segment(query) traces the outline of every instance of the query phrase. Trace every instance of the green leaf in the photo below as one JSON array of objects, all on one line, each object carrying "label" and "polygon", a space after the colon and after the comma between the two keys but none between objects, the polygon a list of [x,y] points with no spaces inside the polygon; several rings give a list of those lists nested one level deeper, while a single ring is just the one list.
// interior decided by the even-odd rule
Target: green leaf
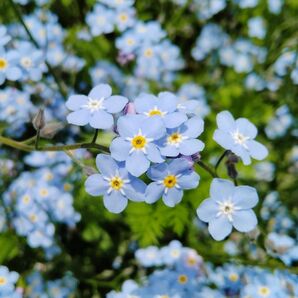
[{"label": "green leaf", "polygon": [[10,260],[19,254],[19,245],[17,237],[16,237],[13,235],[7,233],[5,234],[1,234],[0,237],[0,264],[4,263]]}]

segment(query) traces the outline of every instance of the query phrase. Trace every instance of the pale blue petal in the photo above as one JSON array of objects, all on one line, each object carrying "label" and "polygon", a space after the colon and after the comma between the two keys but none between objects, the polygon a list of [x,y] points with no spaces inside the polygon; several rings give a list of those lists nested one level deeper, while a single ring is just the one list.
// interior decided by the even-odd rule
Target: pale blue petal
[{"label": "pale blue petal", "polygon": [[223,111],[218,114],[217,115],[216,119],[217,125],[220,130],[224,130],[226,132],[234,131],[236,127],[235,121],[231,113],[227,111]]},{"label": "pale blue petal", "polygon": [[104,205],[110,212],[118,214],[119,213],[123,211],[126,207],[128,203],[128,200],[118,191],[113,191],[109,194],[111,195],[105,195],[104,198]]},{"label": "pale blue petal", "polygon": [[164,116],[164,122],[166,127],[169,128],[175,128],[179,126],[184,122],[188,119],[187,118],[186,114],[179,112],[175,112]]},{"label": "pale blue petal", "polygon": [[11,67],[7,69],[6,74],[7,79],[14,81],[15,81],[21,78],[22,73],[20,69],[21,68],[15,67]]},{"label": "pale blue petal", "polygon": [[98,100],[102,98],[106,98],[112,95],[112,91],[111,87],[107,84],[99,84],[92,89],[88,95],[88,97],[92,98],[93,99],[98,99]]},{"label": "pale blue petal", "polygon": [[137,134],[142,124],[146,118],[145,116],[139,115],[128,115],[120,117],[117,123],[117,129],[119,133],[122,137],[132,137]]},{"label": "pale blue petal", "polygon": [[120,138],[116,138],[111,142],[110,149],[110,150],[112,157],[118,161],[125,161],[128,155],[131,148],[131,143],[123,138],[119,137]]},{"label": "pale blue petal", "polygon": [[109,113],[117,113],[123,110],[125,106],[128,103],[128,99],[126,97],[120,96],[111,96],[104,101],[104,105]]},{"label": "pale blue petal", "polygon": [[186,129],[183,133],[183,135],[187,136],[190,138],[196,138],[203,132],[204,128],[204,122],[201,118],[197,117],[193,117],[184,123],[185,127],[186,125]]},{"label": "pale blue petal", "polygon": [[68,123],[76,125],[83,126],[87,124],[88,124],[90,118],[90,114],[88,110],[82,109],[83,110],[78,110],[70,113],[67,117],[67,119]]},{"label": "pale blue petal", "polygon": [[183,155],[189,156],[193,154],[197,153],[203,150],[204,146],[205,146],[203,142],[197,139],[188,139],[190,140],[185,140],[181,143],[180,148],[180,153]]},{"label": "pale blue petal", "polygon": [[162,147],[161,146],[160,151],[163,156],[174,157],[178,156],[180,152],[179,153],[179,148],[175,147],[177,146],[171,145],[166,145],[165,147]]},{"label": "pale blue petal", "polygon": [[235,187],[233,183],[231,181],[223,179],[215,178],[214,180],[213,178],[210,188],[210,198],[216,201],[220,201],[225,200],[229,198],[232,198],[234,191]]},{"label": "pale blue petal", "polygon": [[196,172],[193,171],[189,173],[191,174],[187,174],[182,176],[178,178],[178,182],[179,186],[183,189],[192,189],[197,187],[198,186],[200,177]]},{"label": "pale blue petal", "polygon": [[134,178],[135,177],[131,176],[129,185],[124,189],[126,197],[134,201],[138,202],[145,201],[145,193],[147,185],[142,181],[142,180]]},{"label": "pale blue petal", "polygon": [[83,95],[73,95],[71,96],[70,96],[68,100],[67,100],[65,104],[67,108],[73,111],[80,109],[83,105],[87,104],[88,98],[87,96]]},{"label": "pale blue petal", "polygon": [[230,150],[234,145],[234,141],[231,136],[230,134],[218,129],[216,129],[214,133],[213,138],[216,142],[224,148]]},{"label": "pale blue petal", "polygon": [[157,98],[151,94],[141,93],[134,101],[135,108],[138,114],[139,113],[144,113],[149,111],[154,108],[157,104]]},{"label": "pale blue petal", "polygon": [[257,225],[257,219],[255,213],[251,210],[242,210],[235,212],[233,215],[233,225],[235,229],[241,232],[249,232],[253,230]]},{"label": "pale blue petal", "polygon": [[149,160],[145,157],[144,153],[140,151],[135,151],[130,155],[129,155],[126,161],[126,168],[128,171],[128,172],[137,177],[141,175],[147,171],[150,165],[150,164]]},{"label": "pale blue petal", "polygon": [[246,209],[253,208],[258,202],[258,195],[256,189],[252,187],[248,186],[238,186],[234,189],[233,200],[236,205],[242,209]]},{"label": "pale blue petal", "polygon": [[169,207],[173,207],[179,203],[181,202],[183,195],[183,191],[180,189],[178,189],[174,187],[169,189],[168,188],[168,192],[163,194],[163,196],[162,198],[164,203]]},{"label": "pale blue petal", "polygon": [[164,161],[164,160],[161,155],[159,150],[158,149],[155,144],[149,143],[146,149],[147,153],[147,156],[150,161],[156,163],[160,163]]},{"label": "pale blue petal", "polygon": [[244,118],[240,118],[236,120],[236,127],[237,127],[239,132],[245,136],[247,136],[253,139],[256,137],[257,133],[257,128],[248,120]]},{"label": "pale blue petal", "polygon": [[203,201],[197,209],[197,214],[200,220],[205,221],[203,222],[208,222],[216,218],[216,216],[218,212],[218,207],[217,203],[213,200],[209,198]]},{"label": "pale blue petal", "polygon": [[96,158],[96,165],[98,169],[103,175],[104,176],[110,177],[113,175],[115,175],[115,173],[118,169],[119,168],[116,162],[110,155],[104,154],[98,154]]},{"label": "pale blue petal", "polygon": [[214,219],[209,222],[208,229],[209,232],[214,239],[218,241],[222,240],[228,236],[231,233],[232,229],[232,225],[228,220],[226,216],[221,216],[219,217]]},{"label": "pale blue petal", "polygon": [[147,137],[150,138],[154,138],[152,139],[157,140],[161,138],[165,135],[166,131],[164,124],[160,117],[149,117],[142,121],[141,128],[143,134]]},{"label": "pale blue petal", "polygon": [[163,180],[166,175],[167,175],[168,171],[168,164],[166,163],[161,163],[163,164],[154,165],[150,167],[147,173],[147,176],[152,180],[156,181]]},{"label": "pale blue petal", "polygon": [[145,194],[145,202],[150,204],[154,203],[159,199],[160,199],[164,191],[164,186],[161,184],[156,183],[158,182],[155,182],[151,183],[147,186]]},{"label": "pale blue petal", "polygon": [[177,158],[170,162],[168,168],[170,173],[175,174],[173,175],[179,174],[185,171],[190,169],[191,167],[190,163],[184,158]]},{"label": "pale blue petal", "polygon": [[250,155],[254,158],[258,160],[262,160],[267,157],[268,153],[268,149],[265,146],[258,142],[253,140],[250,140],[246,142]]},{"label": "pale blue petal", "polygon": [[112,115],[102,110],[100,110],[95,112],[94,112],[92,116],[91,117],[90,122],[89,122],[91,127],[98,129],[111,129],[114,123],[114,120]]},{"label": "pale blue petal", "polygon": [[232,152],[234,153],[242,159],[244,165],[247,165],[251,164],[251,160],[249,152],[242,146],[240,145],[236,145],[231,148]]},{"label": "pale blue petal", "polygon": [[158,103],[158,107],[163,111],[170,113],[174,112],[177,108],[178,98],[173,93],[169,92],[160,92],[158,95],[158,99],[159,99]]},{"label": "pale blue petal", "polygon": [[93,196],[100,196],[107,192],[107,191],[109,187],[107,182],[103,179],[102,175],[98,174],[95,174],[88,177],[85,183],[85,186],[86,192]]}]

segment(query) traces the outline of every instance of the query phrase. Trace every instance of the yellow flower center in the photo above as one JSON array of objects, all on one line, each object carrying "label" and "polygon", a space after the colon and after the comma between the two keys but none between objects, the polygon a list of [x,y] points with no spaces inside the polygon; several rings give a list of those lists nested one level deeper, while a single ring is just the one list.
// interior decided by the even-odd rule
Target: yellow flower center
[{"label": "yellow flower center", "polygon": [[32,222],[36,222],[37,220],[37,216],[35,214],[31,214],[29,217]]},{"label": "yellow flower center", "polygon": [[128,20],[128,16],[125,14],[120,14],[119,18],[121,22],[126,22]]},{"label": "yellow flower center", "polygon": [[237,274],[233,273],[232,272],[229,276],[229,279],[233,282],[234,282],[238,281],[239,277]]},{"label": "yellow flower center", "polygon": [[144,52],[144,56],[147,58],[151,58],[153,55],[153,50],[150,48],[146,49]]},{"label": "yellow flower center", "polygon": [[25,195],[23,198],[23,202],[26,204],[28,204],[29,203],[31,199],[29,195]]},{"label": "yellow flower center", "polygon": [[178,278],[178,282],[181,284],[186,284],[188,281],[188,277],[187,276],[182,274],[183,275],[179,275]]},{"label": "yellow flower center", "polygon": [[152,110],[148,112],[149,117],[150,116],[154,116],[157,115],[162,116],[162,112],[161,111],[156,109],[157,110]]},{"label": "yellow flower center", "polygon": [[133,39],[132,38],[128,38],[127,40],[127,44],[131,46],[135,43]]},{"label": "yellow flower center", "polygon": [[187,259],[187,263],[189,266],[193,266],[197,264],[197,262],[195,258],[193,257],[188,257]]},{"label": "yellow flower center", "polygon": [[177,181],[177,180],[176,176],[172,175],[169,175],[165,177],[163,181],[164,186],[168,188],[172,188],[176,185]]},{"label": "yellow flower center", "polygon": [[44,197],[48,196],[49,193],[47,189],[43,188],[42,189],[41,188],[39,192],[40,196]]},{"label": "yellow flower center", "polygon": [[142,149],[146,146],[147,142],[146,138],[143,136],[138,135],[140,136],[135,136],[131,141],[132,147],[136,149]]},{"label": "yellow flower center", "polygon": [[0,70],[3,70],[7,68],[8,63],[6,59],[0,57]]},{"label": "yellow flower center", "polygon": [[173,144],[179,144],[182,140],[182,135],[177,132],[174,133],[167,138],[168,142],[168,143]]},{"label": "yellow flower center", "polygon": [[0,286],[2,286],[6,284],[6,278],[5,278],[1,276],[0,279]]},{"label": "yellow flower center", "polygon": [[111,178],[110,182],[110,186],[115,190],[119,190],[123,187],[124,181],[118,176],[114,176],[116,177]]},{"label": "yellow flower center", "polygon": [[258,291],[261,296],[267,297],[270,293],[270,291],[268,287],[263,286],[261,287],[260,287]]}]

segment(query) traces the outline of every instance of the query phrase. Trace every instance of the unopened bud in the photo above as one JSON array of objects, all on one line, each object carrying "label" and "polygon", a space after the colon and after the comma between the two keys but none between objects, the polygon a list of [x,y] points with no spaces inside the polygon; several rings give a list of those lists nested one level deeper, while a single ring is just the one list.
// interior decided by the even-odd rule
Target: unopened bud
[{"label": "unopened bud", "polygon": [[45,122],[44,111],[43,109],[39,109],[38,113],[35,116],[32,121],[33,127],[34,125],[35,130],[40,130],[45,126]]},{"label": "unopened bud", "polygon": [[237,171],[234,163],[226,163],[227,168],[228,176],[233,179],[236,179],[238,175],[238,172]]},{"label": "unopened bud", "polygon": [[52,139],[60,130],[64,128],[64,125],[62,123],[58,122],[53,122],[45,125],[40,131],[40,136],[47,139]]},{"label": "unopened bud", "polygon": [[195,163],[201,160],[201,156],[199,152],[197,153],[196,153],[192,155],[191,156],[191,157],[194,163],[195,161]]},{"label": "unopened bud", "polygon": [[130,103],[127,103],[124,109],[124,114],[136,114],[136,112],[135,107],[133,102],[128,102]]}]

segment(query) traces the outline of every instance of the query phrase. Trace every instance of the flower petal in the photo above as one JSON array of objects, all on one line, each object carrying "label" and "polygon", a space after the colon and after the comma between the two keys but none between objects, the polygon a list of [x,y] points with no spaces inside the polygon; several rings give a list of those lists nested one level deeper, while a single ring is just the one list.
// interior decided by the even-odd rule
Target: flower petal
[{"label": "flower petal", "polygon": [[128,171],[128,172],[137,177],[141,175],[147,171],[150,165],[150,164],[149,160],[145,157],[144,153],[140,151],[136,151],[129,155],[126,161],[126,168]]},{"label": "flower petal", "polygon": [[128,102],[128,100],[126,97],[122,96],[110,96],[104,101],[104,105],[109,113],[117,113],[123,110],[125,106]]},{"label": "flower petal", "polygon": [[115,173],[119,168],[116,162],[110,155],[104,154],[98,154],[96,158],[96,165],[99,171],[105,176],[109,177],[113,175],[115,175]]},{"label": "flower petal", "polygon": [[68,123],[80,126],[84,126],[84,125],[88,124],[90,118],[90,114],[88,110],[84,109],[82,109],[70,113],[67,117],[67,119]]},{"label": "flower petal", "polygon": [[132,176],[130,176],[130,182],[126,188],[124,189],[126,197],[132,200],[138,202],[145,201],[145,193],[147,185],[141,180],[136,178]]},{"label": "flower petal", "polygon": [[88,100],[88,97],[84,95],[74,95],[70,96],[68,100],[67,100],[65,104],[68,109],[73,111],[77,110],[81,108],[81,106],[86,104]]},{"label": "flower petal", "polygon": [[222,240],[228,236],[231,233],[232,229],[232,224],[229,222],[227,217],[225,216],[221,216],[210,221],[208,227],[209,232],[214,239],[218,241]]},{"label": "flower petal", "polygon": [[233,200],[237,206],[237,207],[241,207],[241,209],[246,209],[253,208],[258,202],[258,195],[256,189],[252,187],[248,186],[237,186],[234,191],[233,198]]},{"label": "flower petal", "polygon": [[90,120],[90,126],[97,129],[111,129],[114,123],[114,120],[112,115],[104,111],[100,110],[95,112],[94,112]]},{"label": "flower petal", "polygon": [[197,214],[200,220],[205,221],[203,222],[208,222],[216,218],[216,216],[218,212],[218,205],[212,199],[208,198],[203,201],[197,209]]},{"label": "flower petal", "polygon": [[213,138],[219,145],[228,150],[232,148],[234,144],[234,141],[229,133],[226,132],[218,129],[216,129],[214,133]]},{"label": "flower petal", "polygon": [[107,84],[99,84],[92,89],[88,95],[88,97],[92,98],[93,99],[97,99],[106,98],[112,95],[112,91],[111,87]]},{"label": "flower petal", "polygon": [[201,152],[205,146],[203,142],[197,139],[188,139],[190,140],[185,140],[181,143],[180,148],[180,152],[182,155],[189,156],[196,153]]},{"label": "flower petal", "polygon": [[164,193],[162,198],[164,203],[169,207],[173,207],[179,203],[181,202],[183,195],[183,191],[180,189],[178,189],[174,187],[170,189],[169,189],[167,193]]},{"label": "flower petal", "polygon": [[253,210],[250,209],[248,210],[242,210],[238,211],[233,214],[233,225],[235,229],[241,232],[248,232],[252,230],[256,227],[257,223],[257,219],[255,213],[254,214]]},{"label": "flower petal", "polygon": [[107,183],[100,174],[95,174],[88,177],[85,183],[85,186],[86,192],[93,196],[99,196],[103,195],[107,191],[109,187]]},{"label": "flower petal", "polygon": [[192,168],[189,162],[186,158],[178,158],[171,161],[168,166],[168,169],[171,174],[179,174]]},{"label": "flower petal", "polygon": [[147,156],[150,161],[156,163],[160,163],[164,161],[164,160],[161,156],[160,151],[158,149],[155,144],[149,143],[146,149],[147,151]]},{"label": "flower petal", "polygon": [[265,146],[258,142],[253,140],[249,140],[251,141],[247,141],[247,146],[249,150],[250,155],[255,159],[260,160],[262,160],[267,157],[268,153],[268,149]]},{"label": "flower petal", "polygon": [[111,156],[118,161],[125,161],[128,155],[131,148],[131,146],[130,142],[121,137],[117,137],[119,138],[115,138],[111,143],[110,148]]},{"label": "flower petal", "polygon": [[109,195],[105,195],[104,198],[103,203],[104,201],[104,205],[110,212],[118,214],[119,213],[123,211],[126,207],[128,203],[128,200],[118,191],[112,191]]},{"label": "flower petal", "polygon": [[178,182],[179,186],[183,189],[192,189],[197,187],[198,186],[200,177],[196,172],[193,171],[188,174],[182,176],[178,178]]},{"label": "flower petal", "polygon": [[234,191],[235,187],[233,183],[232,182],[228,180],[215,178],[212,181],[210,189],[210,196],[212,200],[219,201],[225,200],[228,198],[232,198]]},{"label": "flower petal", "polygon": [[257,133],[257,128],[248,120],[244,118],[240,118],[235,121],[236,123],[236,127],[238,128],[239,132],[245,136],[249,137],[252,139],[254,139],[256,137]]},{"label": "flower petal", "polygon": [[162,195],[164,191],[164,186],[161,184],[156,183],[158,182],[152,182],[147,186],[145,194],[145,202],[151,204],[156,202]]},{"label": "flower petal", "polygon": [[163,119],[164,119],[165,126],[168,128],[174,128],[179,126],[184,122],[188,119],[187,118],[186,114],[179,112],[175,112],[170,114],[165,115]]},{"label": "flower petal", "polygon": [[227,111],[224,111],[217,114],[216,121],[219,129],[224,131],[227,132],[234,131],[235,129],[235,121],[231,113]]},{"label": "flower petal", "polygon": [[186,129],[183,133],[183,135],[187,136],[190,138],[196,138],[203,132],[204,128],[204,122],[201,118],[197,117],[193,117],[184,123],[185,127],[186,125]]}]

